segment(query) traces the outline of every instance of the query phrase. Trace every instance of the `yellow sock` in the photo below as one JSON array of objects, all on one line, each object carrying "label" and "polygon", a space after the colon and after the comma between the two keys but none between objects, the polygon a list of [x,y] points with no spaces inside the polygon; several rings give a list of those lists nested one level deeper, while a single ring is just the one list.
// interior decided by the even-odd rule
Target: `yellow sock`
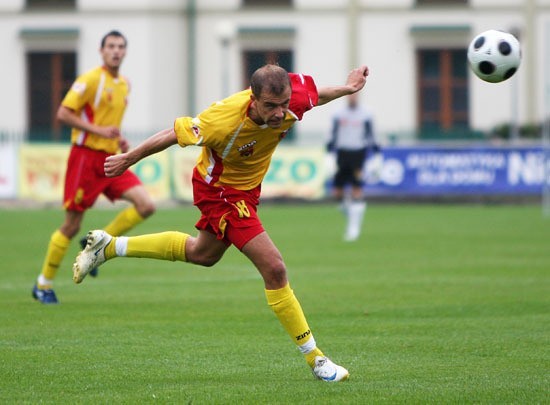
[{"label": "yellow sock", "polygon": [[115,237],[107,246],[105,250],[105,255],[107,259],[117,256],[121,256],[143,258],[149,258],[174,261],[186,261],[185,249],[186,241],[189,235],[184,233],[172,231],[131,237]]},{"label": "yellow sock", "polygon": [[314,367],[315,357],[319,356],[323,357],[324,355],[322,351],[316,347],[316,348],[311,351],[311,352],[304,354],[306,361],[312,368]]},{"label": "yellow sock", "polygon": [[[58,230],[56,230],[51,236],[41,273],[44,279],[53,280],[70,244],[70,239]],[[43,286],[42,285],[38,287],[48,287],[47,285]]]},{"label": "yellow sock", "polygon": [[103,229],[111,235],[116,236],[122,235],[143,221],[144,219],[133,206],[127,208],[122,211]]},{"label": "yellow sock", "polygon": [[308,364],[313,367],[315,356],[323,356],[323,353],[317,348],[316,344],[306,320],[302,309],[289,284],[279,290],[265,290],[266,297],[268,303],[291,338],[305,357]]},{"label": "yellow sock", "polygon": [[116,251],[116,241],[117,237],[113,237],[111,241],[109,243],[105,248],[104,252],[106,260],[108,260],[117,256]]}]

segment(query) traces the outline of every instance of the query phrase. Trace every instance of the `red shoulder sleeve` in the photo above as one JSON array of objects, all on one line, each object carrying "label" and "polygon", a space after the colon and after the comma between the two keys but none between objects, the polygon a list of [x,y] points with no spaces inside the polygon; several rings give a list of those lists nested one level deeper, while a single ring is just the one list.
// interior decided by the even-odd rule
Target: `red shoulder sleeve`
[{"label": "red shoulder sleeve", "polygon": [[289,111],[295,115],[299,121],[301,120],[305,112],[308,111],[318,104],[318,93],[313,77],[301,74],[289,73],[290,83],[291,81],[292,93],[289,107]]}]

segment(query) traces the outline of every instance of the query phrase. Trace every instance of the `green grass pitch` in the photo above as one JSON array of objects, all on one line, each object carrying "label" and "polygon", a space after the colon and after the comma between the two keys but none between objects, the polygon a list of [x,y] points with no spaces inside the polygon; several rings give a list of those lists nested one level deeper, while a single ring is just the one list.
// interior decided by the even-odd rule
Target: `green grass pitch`
[{"label": "green grass pitch", "polygon": [[[77,239],[73,242],[54,285],[61,305],[44,306],[31,299],[31,288],[39,271],[50,234],[63,221],[61,210],[0,210],[1,281],[0,286],[0,402],[4,403],[102,403],[285,404],[308,403],[337,404],[422,404],[429,403],[524,404],[549,403],[550,349],[550,219],[542,218],[540,207],[525,205],[504,206],[458,205],[389,205],[372,203],[367,210],[362,237],[357,243],[342,243],[343,218],[334,205],[260,205],[260,215],[271,236],[284,255],[292,285],[302,305],[319,346],[331,358],[351,370],[351,380],[340,384],[327,384],[313,379],[301,356],[265,302],[262,281],[253,266],[233,247],[214,268],[201,268],[187,264],[140,259],[115,259],[101,268],[98,279],[87,278],[81,286],[72,284],[70,268],[77,251]],[[198,212],[193,206],[161,210],[131,233],[136,234],[175,230],[193,231]],[[82,230],[102,227],[116,211],[97,209],[88,213]]]}]

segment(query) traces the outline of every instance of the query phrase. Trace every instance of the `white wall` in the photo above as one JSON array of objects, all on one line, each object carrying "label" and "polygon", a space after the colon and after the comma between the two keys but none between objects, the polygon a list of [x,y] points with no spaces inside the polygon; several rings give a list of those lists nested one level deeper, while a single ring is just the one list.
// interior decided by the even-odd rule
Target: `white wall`
[{"label": "white wall", "polygon": [[0,64],[0,78],[1,82],[0,87],[2,94],[0,98],[0,128],[11,130],[21,130],[22,126],[26,119],[25,106],[26,95],[25,94],[25,69],[24,54],[21,49],[21,41],[18,35],[18,28],[19,24],[13,19],[2,18],[0,21],[0,48],[3,54],[3,60]]}]

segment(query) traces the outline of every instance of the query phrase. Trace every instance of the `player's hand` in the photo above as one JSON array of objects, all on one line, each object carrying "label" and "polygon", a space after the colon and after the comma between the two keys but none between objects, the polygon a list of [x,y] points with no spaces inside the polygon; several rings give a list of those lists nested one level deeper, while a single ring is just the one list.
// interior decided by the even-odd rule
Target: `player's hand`
[{"label": "player's hand", "polygon": [[113,177],[118,176],[122,174],[130,167],[132,163],[128,157],[128,153],[120,153],[122,154],[108,156],[104,163],[104,172],[107,177]]},{"label": "player's hand", "polygon": [[352,91],[354,93],[362,89],[366,82],[366,78],[369,74],[369,70],[367,66],[363,65],[350,71],[347,80],[346,84]]},{"label": "player's hand", "polygon": [[119,146],[122,153],[126,153],[130,149],[130,145],[127,139],[123,137],[121,137],[119,141]]},{"label": "player's hand", "polygon": [[97,131],[93,131],[102,137],[110,139],[120,137],[121,135],[119,128],[115,126],[106,126],[102,127],[98,127]]}]

